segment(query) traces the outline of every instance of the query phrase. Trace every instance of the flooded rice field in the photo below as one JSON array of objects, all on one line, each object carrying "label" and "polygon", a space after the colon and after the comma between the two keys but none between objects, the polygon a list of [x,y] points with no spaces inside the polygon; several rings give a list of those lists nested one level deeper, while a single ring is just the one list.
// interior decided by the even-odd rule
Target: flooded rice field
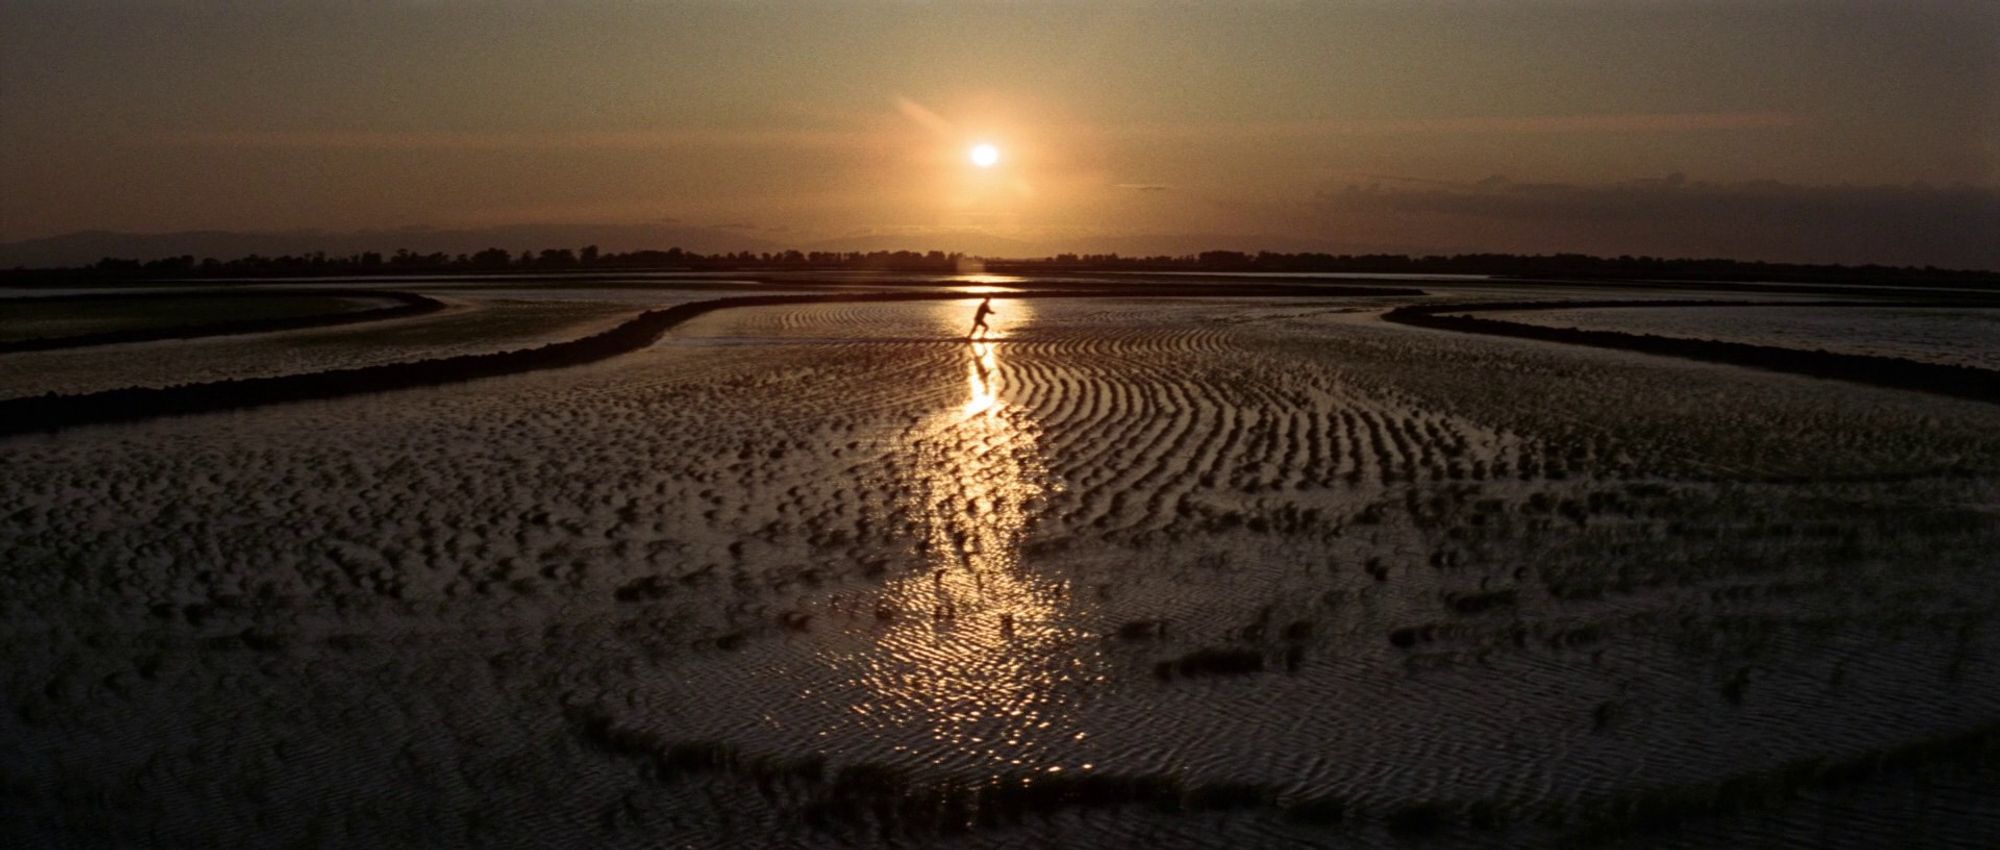
[{"label": "flooded rice field", "polygon": [[[1378,320],[1397,297],[995,298],[991,334],[965,341],[977,299],[747,306],[698,315],[646,348],[586,365],[441,386],[0,439],[0,793],[7,846],[241,845],[1206,847],[1319,846],[1987,846],[2000,832],[2000,570],[2000,410],[1988,404],[1648,355],[1398,326]],[[8,395],[160,383],[184,362],[189,376],[325,368],[326,357],[411,359],[422,346],[509,348],[613,325],[644,305],[523,300],[508,306],[346,328],[126,346],[6,356]],[[1786,345],[1785,309],[1701,319]],[[1901,313],[1840,317],[1905,342]]]},{"label": "flooded rice field", "polygon": [[86,347],[10,354],[0,377],[0,398],[94,392],[133,386],[153,387],[341,369],[460,354],[507,350],[575,336],[613,325],[643,308],[615,303],[493,298],[473,301],[444,294],[447,309],[432,314],[355,326]]},{"label": "flooded rice field", "polygon": [[2000,309],[1897,307],[1821,307],[1801,305],[1778,308],[1724,309],[1695,307],[1572,309],[1490,313],[1495,318],[1593,330],[1608,330],[1813,349],[1994,369],[2000,368]]}]

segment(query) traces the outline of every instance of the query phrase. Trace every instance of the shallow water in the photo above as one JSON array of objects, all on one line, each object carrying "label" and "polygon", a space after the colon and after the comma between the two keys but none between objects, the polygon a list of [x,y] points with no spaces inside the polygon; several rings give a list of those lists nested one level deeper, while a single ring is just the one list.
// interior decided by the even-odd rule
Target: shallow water
[{"label": "shallow water", "polygon": [[[2000,717],[1991,550],[2000,445],[1989,406],[1650,357],[1400,328],[1373,320],[1374,301],[1001,299],[990,340],[963,342],[973,301],[768,307],[710,313],[643,351],[592,366],[336,401],[0,441],[5,711],[0,720],[0,787],[25,815],[0,827],[10,844],[227,843],[769,846],[941,842],[983,846],[1235,846],[1567,843],[1602,834],[1691,847],[1745,841],[1866,846],[1922,818],[1941,842],[1991,835],[1993,772],[1914,761],[1857,786],[1782,778],[1800,758],[1842,762],[1988,726]],[[1633,801],[1773,788],[1800,799],[1664,827],[1632,816]],[[1871,788],[1914,802],[1889,806],[1833,803]]]},{"label": "shallow water", "polygon": [[2000,311],[1962,307],[1940,308],[1833,307],[1789,306],[1782,308],[1737,309],[1719,308],[1610,308],[1489,313],[1513,321],[1594,330],[1610,330],[1871,355],[1991,369],[2000,367]]},{"label": "shallow water", "polygon": [[450,307],[437,313],[328,328],[83,347],[9,355],[8,368],[0,372],[0,399],[49,393],[80,394],[130,387],[156,387],[353,368],[431,358],[516,349],[582,336],[610,327],[646,308],[617,302],[455,298],[450,296]]}]

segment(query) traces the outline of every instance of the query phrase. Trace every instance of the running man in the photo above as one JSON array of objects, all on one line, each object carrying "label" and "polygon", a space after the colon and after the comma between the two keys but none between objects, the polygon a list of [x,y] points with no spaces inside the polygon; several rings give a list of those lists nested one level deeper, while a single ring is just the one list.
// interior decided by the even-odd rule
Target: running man
[{"label": "running man", "polygon": [[968,334],[968,339],[983,338],[983,332],[991,332],[985,317],[996,312],[991,306],[991,297],[989,296],[982,300],[975,313],[974,324]]}]

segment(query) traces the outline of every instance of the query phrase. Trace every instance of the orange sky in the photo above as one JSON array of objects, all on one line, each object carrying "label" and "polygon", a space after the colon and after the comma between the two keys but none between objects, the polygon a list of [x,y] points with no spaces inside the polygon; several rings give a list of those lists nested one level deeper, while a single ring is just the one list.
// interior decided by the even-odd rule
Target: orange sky
[{"label": "orange sky", "polygon": [[[1928,219],[2000,224],[1994,201],[2000,120],[2000,20],[1988,2],[1441,2],[830,2],[813,4],[644,0],[347,3],[281,0],[258,4],[13,0],[0,8],[0,242],[79,230],[358,229],[671,220],[805,246],[892,235],[919,247],[979,233],[1047,249],[1238,239],[1243,246],[1698,252],[1707,246],[1782,259],[1813,259],[1855,247],[1851,231],[1918,231]],[[1867,251],[1949,260],[1949,232],[1868,244]],[[971,167],[964,151],[978,139],[1001,146],[1006,159],[990,172]]]}]

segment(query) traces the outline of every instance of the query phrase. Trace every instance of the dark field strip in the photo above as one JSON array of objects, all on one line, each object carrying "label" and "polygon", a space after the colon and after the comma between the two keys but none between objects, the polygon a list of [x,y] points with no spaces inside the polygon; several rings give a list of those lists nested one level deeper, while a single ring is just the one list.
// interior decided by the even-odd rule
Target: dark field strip
[{"label": "dark field strip", "polygon": [[1737,308],[1804,307],[1913,308],[1994,307],[1993,302],[1954,300],[1880,302],[1865,301],[1755,302],[1687,300],[1679,301],[1558,301],[1404,306],[1385,312],[1383,320],[1408,326],[1563,343],[1671,356],[2000,404],[2000,371],[1871,355],[1851,354],[1704,339],[1548,326],[1463,315],[1470,312],[1616,308],[1679,308],[1696,307]]},{"label": "dark field strip", "polygon": [[[243,409],[290,402],[331,399],[582,365],[644,348],[674,327],[703,314],[727,308],[824,303],[960,300],[976,296],[955,292],[878,292],[870,293],[753,296],[689,303],[642,313],[616,327],[587,337],[530,348],[302,374],[231,380],[157,388],[128,388],[76,395],[48,395],[0,401],[0,436],[52,431],[85,425],[136,421],[158,417]],[[1164,286],[1096,288],[1013,294],[1009,298],[1257,296],[1261,297],[1312,297],[1418,295],[1421,291],[1407,289],[1276,286],[1260,287]]]},{"label": "dark field strip", "polygon": [[1832,758],[1811,757],[1698,782],[1645,786],[1588,794],[1572,800],[1526,804],[1508,799],[1435,799],[1370,806],[1336,796],[1289,797],[1273,784],[1226,782],[1191,784],[1166,774],[1033,774],[972,778],[923,778],[893,766],[857,762],[833,770],[820,755],[791,758],[752,754],[720,742],[673,740],[644,730],[624,727],[602,711],[573,705],[563,711],[578,739],[601,754],[637,761],[648,779],[662,785],[703,776],[729,777],[754,783],[769,804],[795,813],[806,830],[853,839],[926,841],[974,832],[1004,829],[1065,811],[1138,807],[1169,814],[1215,811],[1266,811],[1300,824],[1328,828],[1378,825],[1401,837],[1414,838],[1449,830],[1487,832],[1542,830],[1566,836],[1565,845],[1606,845],[1637,836],[1665,834],[1699,820],[1781,810],[1807,794],[1852,788],[1895,775],[1920,776],[1931,770],[1986,770],[2000,764],[2000,725],[1991,724]]},{"label": "dark field strip", "polygon": [[[181,292],[173,295],[210,299],[253,300],[296,298],[360,298],[395,301],[394,306],[311,315],[207,322],[161,327],[139,328],[67,336],[0,341],[0,354],[56,350],[91,346],[319,328],[418,316],[443,310],[446,304],[424,295],[400,291],[315,289],[290,292],[265,291]],[[102,293],[20,299],[15,303],[38,305],[64,303],[115,303],[122,300],[160,300],[162,293]]]}]

